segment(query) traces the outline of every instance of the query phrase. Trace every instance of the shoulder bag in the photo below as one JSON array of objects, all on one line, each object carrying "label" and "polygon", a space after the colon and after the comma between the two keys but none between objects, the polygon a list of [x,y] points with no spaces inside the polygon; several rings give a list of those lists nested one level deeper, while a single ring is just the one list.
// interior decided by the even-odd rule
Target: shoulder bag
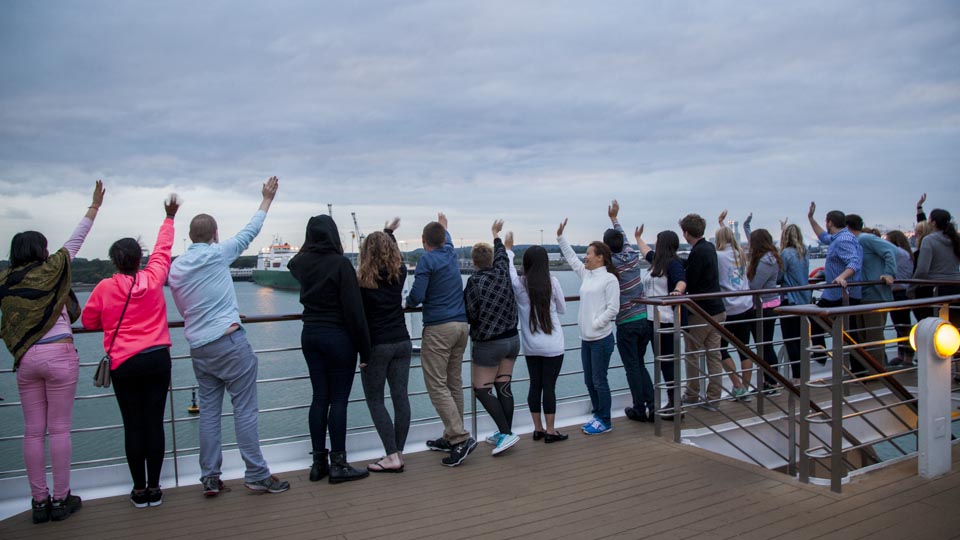
[{"label": "shoulder bag", "polygon": [[102,388],[108,388],[111,384],[111,380],[110,367],[111,361],[109,356],[116,338],[119,331],[122,320],[130,300],[131,294],[136,282],[136,276],[134,276],[133,281],[115,331],[105,355],[101,359],[94,375],[94,379],[93,383],[95,387]]}]

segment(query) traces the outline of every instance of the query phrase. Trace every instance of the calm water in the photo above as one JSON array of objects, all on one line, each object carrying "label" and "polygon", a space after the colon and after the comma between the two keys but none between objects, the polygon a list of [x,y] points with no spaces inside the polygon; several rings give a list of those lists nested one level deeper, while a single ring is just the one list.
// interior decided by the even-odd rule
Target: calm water
[{"label": "calm water", "polygon": [[[305,362],[299,351],[259,352],[259,379],[302,377],[293,381],[261,383],[258,388],[261,412],[274,408],[309,405],[311,393]],[[119,410],[113,397],[87,398],[111,393],[92,386],[93,367],[82,367],[73,422],[74,429],[121,425]],[[197,447],[197,424],[187,412],[195,379],[189,359],[174,359],[172,377],[174,388],[184,388],[173,393],[173,411],[177,418],[176,435],[178,449]],[[250,283],[235,283],[241,313],[247,315],[300,313],[301,309],[296,292],[275,290]],[[74,433],[73,439],[74,461],[123,456],[123,437],[120,429]],[[300,346],[301,322],[247,324],[248,339],[257,351]],[[307,434],[307,408],[292,410],[260,413],[260,434],[263,439]],[[82,363],[96,363],[103,354],[102,334],[75,335],[75,341]],[[0,440],[0,471],[23,469],[21,440]],[[0,407],[0,439],[23,434],[23,424],[19,407]],[[557,397],[585,394],[585,388],[579,374],[560,378]],[[14,374],[4,373],[0,375],[0,395],[7,403],[19,401]],[[372,425],[365,403],[350,404],[348,419],[351,427]],[[414,419],[436,415],[426,395],[411,398]],[[578,294],[579,280],[573,272],[554,272],[568,296]],[[172,355],[185,355],[189,352],[181,329],[171,329]],[[566,356],[563,373],[580,370],[579,351],[569,351]],[[411,372],[410,393],[424,391],[421,372],[415,368]],[[622,369],[611,369],[610,386],[615,389],[626,387]],[[573,326],[564,329],[567,348],[579,346],[578,330]],[[527,382],[518,382],[514,384],[518,407],[525,402]],[[577,303],[569,303],[567,313],[560,319],[565,323],[576,323]],[[234,442],[232,419],[225,418],[223,434],[224,442]],[[167,290],[168,319],[181,320]],[[4,347],[0,353],[0,366],[8,370],[13,360]],[[514,379],[527,378],[525,362],[517,361]],[[352,388],[351,399],[363,399],[362,389],[358,379]],[[167,424],[167,448],[172,449],[173,429]],[[420,315],[408,315],[408,327],[419,328],[418,322],[409,319]],[[90,296],[87,292],[78,294],[82,304]],[[611,366],[621,365],[615,352]],[[469,367],[465,365],[464,380],[468,380]],[[228,398],[223,412],[231,411]],[[471,401],[466,393],[466,406],[469,411]],[[420,360],[415,356],[413,363],[418,366]]]}]

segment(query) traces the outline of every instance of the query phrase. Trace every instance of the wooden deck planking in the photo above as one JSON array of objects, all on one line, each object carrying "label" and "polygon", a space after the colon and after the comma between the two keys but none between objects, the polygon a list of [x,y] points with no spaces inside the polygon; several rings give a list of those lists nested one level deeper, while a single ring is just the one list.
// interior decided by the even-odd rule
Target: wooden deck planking
[{"label": "wooden deck planking", "polygon": [[[652,426],[618,419],[614,433],[589,438],[570,428],[571,440],[550,445],[532,442],[527,434],[511,451],[494,459],[483,442],[463,466],[452,469],[438,465],[442,453],[424,452],[408,455],[406,473],[373,475],[368,479],[336,486],[307,481],[307,471],[281,474],[293,484],[292,491],[274,496],[248,493],[238,479],[226,483],[233,490],[213,499],[203,499],[197,485],[165,490],[164,506],[137,510],[123,496],[85,502],[83,509],[65,522],[31,525],[28,512],[0,523],[0,537],[5,539],[112,538],[327,538],[344,540],[446,538],[678,538],[682,539],[773,538],[785,539],[882,537],[887,538],[947,538],[960,528],[960,471],[932,481],[917,478],[915,459],[853,479],[839,496],[822,487],[804,485],[785,475],[653,437]],[[960,468],[960,448],[954,447],[955,472]]]}]

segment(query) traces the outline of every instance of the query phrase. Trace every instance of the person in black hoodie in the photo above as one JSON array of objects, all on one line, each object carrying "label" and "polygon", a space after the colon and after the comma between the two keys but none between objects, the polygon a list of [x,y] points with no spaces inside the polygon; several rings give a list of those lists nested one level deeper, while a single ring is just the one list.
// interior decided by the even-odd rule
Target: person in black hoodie
[{"label": "person in black hoodie", "polygon": [[[363,239],[358,274],[364,311],[371,337],[372,350],[368,364],[361,363],[361,379],[371,416],[387,455],[379,461],[368,465],[368,471],[394,473],[403,472],[404,467],[402,454],[409,429],[411,415],[408,394],[408,384],[412,347],[403,311],[403,289],[408,273],[393,233],[399,227],[400,219],[395,217],[381,232],[375,232]],[[393,421],[384,403],[384,387],[387,382],[390,387],[390,394],[394,410]]]},{"label": "person in black hoodie", "polygon": [[[353,384],[358,352],[361,364],[367,364],[370,354],[370,341],[357,278],[350,261],[344,256],[337,227],[332,218],[325,214],[310,218],[306,231],[306,239],[298,254],[289,262],[288,269],[301,285],[300,302],[304,305],[301,343],[313,389],[313,397],[309,415],[309,423],[313,452],[313,465],[310,472],[310,481],[319,481],[329,473],[329,482],[333,484],[367,477],[369,472],[355,469],[347,463],[345,447],[348,399]],[[325,441],[328,428],[331,442],[328,467]]]}]

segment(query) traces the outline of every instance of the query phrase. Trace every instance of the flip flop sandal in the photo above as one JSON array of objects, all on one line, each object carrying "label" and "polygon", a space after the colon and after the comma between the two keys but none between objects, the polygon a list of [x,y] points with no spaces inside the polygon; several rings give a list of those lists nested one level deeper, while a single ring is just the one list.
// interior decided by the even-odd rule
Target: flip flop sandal
[{"label": "flip flop sandal", "polygon": [[375,462],[367,466],[367,471],[375,473],[400,473],[404,472],[404,468],[402,465],[398,468],[387,468],[383,466],[380,462]]}]

